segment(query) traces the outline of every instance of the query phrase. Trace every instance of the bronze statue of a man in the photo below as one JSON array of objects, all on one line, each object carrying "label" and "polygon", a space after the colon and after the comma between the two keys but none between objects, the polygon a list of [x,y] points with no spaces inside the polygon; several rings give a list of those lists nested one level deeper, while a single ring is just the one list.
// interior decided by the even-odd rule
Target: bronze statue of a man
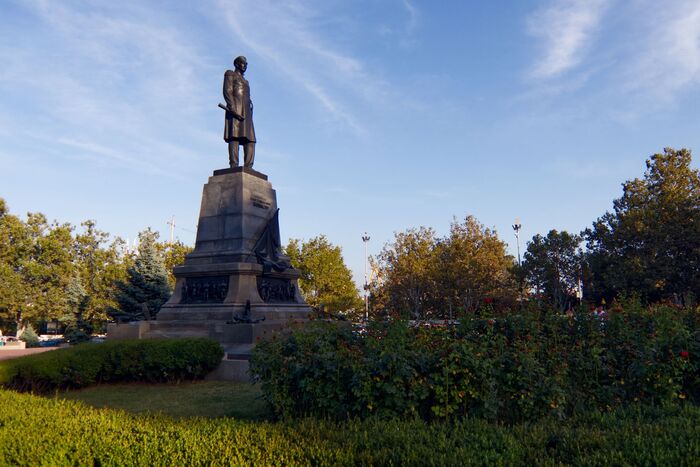
[{"label": "bronze statue of a man", "polygon": [[228,144],[230,167],[237,167],[239,162],[239,144],[244,146],[244,167],[253,168],[256,138],[253,123],[253,104],[250,98],[250,89],[248,81],[243,76],[247,68],[247,59],[243,56],[239,56],[234,61],[235,71],[227,70],[224,75],[223,94],[226,104],[224,139]]}]

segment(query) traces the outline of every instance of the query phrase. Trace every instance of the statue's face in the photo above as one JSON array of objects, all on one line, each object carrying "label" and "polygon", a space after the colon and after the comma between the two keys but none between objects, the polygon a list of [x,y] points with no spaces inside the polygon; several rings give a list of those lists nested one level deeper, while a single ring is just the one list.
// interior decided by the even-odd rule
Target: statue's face
[{"label": "statue's face", "polygon": [[239,60],[241,61],[238,61],[234,64],[236,68],[240,70],[243,74],[247,69],[247,61],[243,60]]}]

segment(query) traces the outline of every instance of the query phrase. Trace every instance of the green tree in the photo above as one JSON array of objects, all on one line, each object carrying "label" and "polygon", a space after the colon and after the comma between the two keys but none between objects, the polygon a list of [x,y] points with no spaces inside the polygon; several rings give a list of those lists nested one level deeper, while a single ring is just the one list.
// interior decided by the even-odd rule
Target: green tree
[{"label": "green tree", "polygon": [[386,244],[375,260],[386,305],[389,311],[406,318],[423,319],[429,317],[434,309],[434,303],[436,284],[434,270],[438,261],[435,254],[435,247],[437,240],[433,229],[421,226],[403,232],[395,233],[394,241]]},{"label": "green tree", "polygon": [[73,252],[72,225],[55,223],[49,225],[44,215],[37,213],[29,213],[26,222],[9,213],[4,201],[0,220],[0,315],[5,323],[13,319],[16,331],[21,330],[28,321],[55,319],[65,314],[67,307],[64,291],[73,269]]},{"label": "green tree", "polygon": [[29,324],[25,327],[24,327],[19,336],[19,339],[25,342],[27,347],[37,347],[40,341],[39,337],[31,324]]},{"label": "green tree", "polygon": [[467,216],[463,223],[453,220],[449,235],[435,244],[435,256],[438,261],[432,267],[440,296],[440,316],[444,317],[448,309],[458,308],[467,311],[476,311],[486,299],[497,299],[508,302],[515,296],[515,283],[511,273],[514,263],[513,257],[507,254],[507,246],[497,235],[495,231],[487,228],[472,216]]},{"label": "green tree", "polygon": [[81,223],[83,230],[75,238],[76,264],[81,284],[88,299],[83,311],[83,318],[87,321],[97,323],[108,320],[107,310],[118,306],[115,297],[115,288],[114,284],[118,281],[125,281],[127,277],[127,270],[133,263],[133,259],[127,254],[123,254],[123,242],[119,237],[109,243],[109,233],[98,230],[94,221],[89,220]]},{"label": "green tree", "polygon": [[168,282],[168,276],[165,269],[164,260],[157,247],[158,233],[148,229],[139,234],[139,241],[138,252],[133,265],[127,270],[127,281],[116,281],[118,307],[111,308],[108,313],[114,318],[120,321],[129,321],[147,319],[156,315],[170,295],[172,290]]},{"label": "green tree", "polygon": [[66,314],[69,308],[65,291],[74,272],[74,243],[72,234],[73,228],[69,223],[60,224],[56,222],[49,224],[43,214],[35,213],[29,213],[27,222],[32,240],[32,246],[29,256],[25,258],[24,279],[30,285],[31,295],[31,305],[25,312],[24,318],[35,322],[40,321],[55,320]]},{"label": "green tree", "polygon": [[174,242],[166,242],[158,243],[159,252],[164,256],[164,264],[168,275],[169,285],[174,289],[176,280],[173,274],[173,267],[183,264],[185,260],[185,256],[193,251],[193,247],[185,245],[180,241],[178,240]]},{"label": "green tree", "polygon": [[524,254],[523,269],[527,282],[538,296],[544,295],[549,303],[563,311],[573,304],[582,272],[582,254],[579,246],[582,240],[580,236],[571,234],[565,231],[551,230],[545,238],[538,234],[530,241]]},{"label": "green tree", "polygon": [[624,183],[622,197],[613,201],[613,212],[608,212],[594,222],[592,227],[584,232],[588,250],[587,259],[592,278],[588,287],[594,296],[611,298],[620,294],[637,294],[643,299],[650,302],[672,297],[697,296],[700,292],[700,177],[697,170],[691,168],[691,152],[685,149],[677,150],[666,148],[663,154],[656,154],[646,161],[646,171],[642,179],[638,178]]},{"label": "green tree", "polygon": [[332,312],[353,313],[362,308],[362,303],[357,289],[353,281],[351,272],[344,263],[341,247],[331,244],[323,234],[304,242],[297,239],[291,239],[285,249],[286,253],[290,258],[292,265],[302,273],[299,283],[302,294],[309,305],[317,309],[323,306],[326,311]]},{"label": "green tree", "polygon": [[66,289],[66,296],[70,309],[70,313],[64,316],[61,320],[66,326],[64,333],[65,338],[69,343],[74,344],[90,340],[93,329],[92,325],[84,320],[84,314],[91,302],[91,298],[87,293],[81,282],[80,276],[76,274],[72,278]]},{"label": "green tree", "polygon": [[508,304],[515,298],[515,283],[512,276],[513,258],[507,254],[505,243],[499,239],[495,231],[486,228],[472,216],[467,216],[462,223],[453,219],[449,234],[439,239],[431,228],[422,227],[395,234],[393,242],[387,243],[373,262],[378,272],[378,282],[371,286],[373,304],[384,305],[384,314],[395,315],[417,319],[443,319],[456,316],[464,312],[472,312],[478,309],[486,299],[497,299]]},{"label": "green tree", "polygon": [[31,244],[28,229],[21,219],[11,214],[4,200],[0,199],[0,204],[2,208],[0,212],[0,315],[6,331],[10,323],[15,326],[17,321],[21,319],[23,311],[29,304],[29,294],[28,286],[23,279],[24,259],[30,249]]}]

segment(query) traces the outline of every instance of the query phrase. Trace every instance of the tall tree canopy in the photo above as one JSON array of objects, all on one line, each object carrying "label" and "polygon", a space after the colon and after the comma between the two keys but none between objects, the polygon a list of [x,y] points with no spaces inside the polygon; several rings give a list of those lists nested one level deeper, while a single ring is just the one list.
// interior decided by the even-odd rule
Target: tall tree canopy
[{"label": "tall tree canopy", "polygon": [[511,272],[514,263],[513,257],[507,254],[507,246],[497,235],[495,231],[487,228],[472,216],[467,216],[461,224],[456,219],[452,222],[449,235],[437,243],[436,252],[439,265],[436,271],[436,280],[441,284],[442,310],[450,307],[474,312],[488,298],[503,298],[512,296],[515,286]]},{"label": "tall tree canopy", "polygon": [[341,248],[330,243],[324,234],[306,241],[291,239],[285,249],[291,261],[293,267],[299,269],[301,276],[299,283],[302,294],[309,305],[315,308],[323,306],[326,311],[333,312],[348,312],[355,313],[362,309],[362,302],[350,271],[344,262]]},{"label": "tall tree canopy", "polygon": [[73,284],[74,288],[82,287],[86,296],[81,315],[85,319],[91,321],[105,321],[108,317],[106,311],[111,307],[115,307],[117,303],[114,296],[114,283],[126,280],[126,269],[134,263],[131,255],[125,254],[124,242],[118,237],[109,243],[109,234],[97,229],[95,221],[89,220],[82,223],[83,231],[76,235],[74,245],[76,260],[77,276],[73,281],[79,281],[79,284]]},{"label": "tall tree canopy", "polygon": [[0,317],[6,322],[14,320],[17,330],[23,328],[27,320],[44,320],[63,315],[69,309],[64,291],[74,270],[74,262],[72,228],[69,224],[48,223],[44,215],[37,213],[29,213],[25,222],[10,213],[3,201],[3,214],[0,218]]},{"label": "tall tree canopy", "polygon": [[608,212],[594,222],[592,227],[584,232],[589,252],[587,256],[592,278],[589,288],[594,295],[609,298],[619,294],[638,294],[647,301],[654,301],[665,298],[700,294],[700,177],[697,170],[691,168],[691,152],[685,149],[677,150],[666,148],[663,154],[656,154],[646,161],[646,171],[642,179],[638,178],[624,183],[622,197],[613,201],[613,212]]},{"label": "tall tree canopy", "polygon": [[375,260],[379,273],[379,290],[373,290],[389,310],[403,316],[415,319],[442,318],[476,310],[482,305],[485,299],[513,297],[515,286],[510,270],[513,266],[513,258],[507,254],[505,243],[499,239],[494,231],[485,227],[472,216],[467,216],[463,222],[453,221],[448,235],[439,239],[431,228],[422,227],[395,234],[394,242],[387,243]]},{"label": "tall tree canopy", "polygon": [[402,316],[417,319],[426,318],[435,307],[434,302],[436,285],[435,280],[435,272],[437,260],[435,253],[436,236],[433,228],[421,227],[395,233],[394,241],[386,244],[376,259],[381,287],[381,294],[386,297],[385,303],[389,310]]},{"label": "tall tree canopy", "polygon": [[18,217],[11,214],[4,201],[0,197],[0,206],[2,210],[0,217],[0,317],[4,323],[15,322],[21,323],[24,315],[24,311],[31,307],[32,301],[29,285],[25,280],[27,258],[31,254],[32,244],[28,228]]},{"label": "tall tree canopy", "polygon": [[19,331],[32,322],[38,330],[43,322],[59,321],[69,328],[76,329],[84,333],[109,319],[108,310],[119,310],[122,304],[117,299],[117,294],[123,298],[129,282],[137,283],[136,276],[144,280],[143,295],[137,296],[139,311],[143,311],[142,303],[146,303],[153,314],[169,295],[168,278],[163,262],[168,267],[181,263],[184,255],[192,249],[180,243],[157,243],[155,232],[142,233],[142,243],[138,257],[126,249],[123,241],[118,237],[111,239],[110,235],[98,229],[93,220],[84,221],[78,229],[67,223],[49,222],[42,213],[30,213],[23,219],[11,213],[5,201],[0,197],[0,327],[6,332],[13,330]]},{"label": "tall tree canopy", "polygon": [[548,302],[563,311],[572,305],[574,300],[579,281],[582,276],[582,260],[579,246],[582,240],[580,236],[571,234],[565,231],[551,230],[546,237],[536,234],[528,244],[524,255],[523,270],[529,285],[538,296],[544,296]]}]

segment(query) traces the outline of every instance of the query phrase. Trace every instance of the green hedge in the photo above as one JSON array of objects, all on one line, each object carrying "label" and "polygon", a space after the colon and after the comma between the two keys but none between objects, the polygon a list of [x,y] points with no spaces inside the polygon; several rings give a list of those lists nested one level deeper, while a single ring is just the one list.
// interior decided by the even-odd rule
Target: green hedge
[{"label": "green hedge", "polygon": [[118,411],[90,408],[82,404],[55,398],[44,398],[0,389],[0,465],[485,465],[690,465],[700,460],[700,409],[694,407],[619,411],[604,415],[594,414],[562,422],[549,418],[537,422],[505,426],[478,419],[464,419],[457,422],[426,423],[420,420],[383,420],[375,418],[338,423],[309,419],[280,423],[243,422],[230,419],[173,419],[163,416],[137,416]]},{"label": "green hedge", "polygon": [[200,379],[218,366],[223,356],[223,349],[216,341],[204,338],[182,339],[109,341],[104,343],[86,343],[70,348],[60,349],[43,353],[0,362],[0,384],[11,389],[44,393],[62,389],[80,388],[98,383],[138,381],[145,382],[159,382]]},{"label": "green hedge", "polygon": [[317,416],[338,419],[376,415],[390,417],[419,417],[427,420],[474,416],[511,423],[552,415],[561,418],[596,410],[605,411],[636,404],[657,405],[700,403],[700,313],[696,310],[662,306],[642,310],[631,305],[628,309],[616,308],[603,320],[583,311],[574,316],[531,310],[494,319],[464,319],[458,328],[412,328],[403,323],[375,326],[362,335],[349,328],[322,322],[313,323],[257,345],[251,360],[251,369],[276,414],[282,417]]}]

